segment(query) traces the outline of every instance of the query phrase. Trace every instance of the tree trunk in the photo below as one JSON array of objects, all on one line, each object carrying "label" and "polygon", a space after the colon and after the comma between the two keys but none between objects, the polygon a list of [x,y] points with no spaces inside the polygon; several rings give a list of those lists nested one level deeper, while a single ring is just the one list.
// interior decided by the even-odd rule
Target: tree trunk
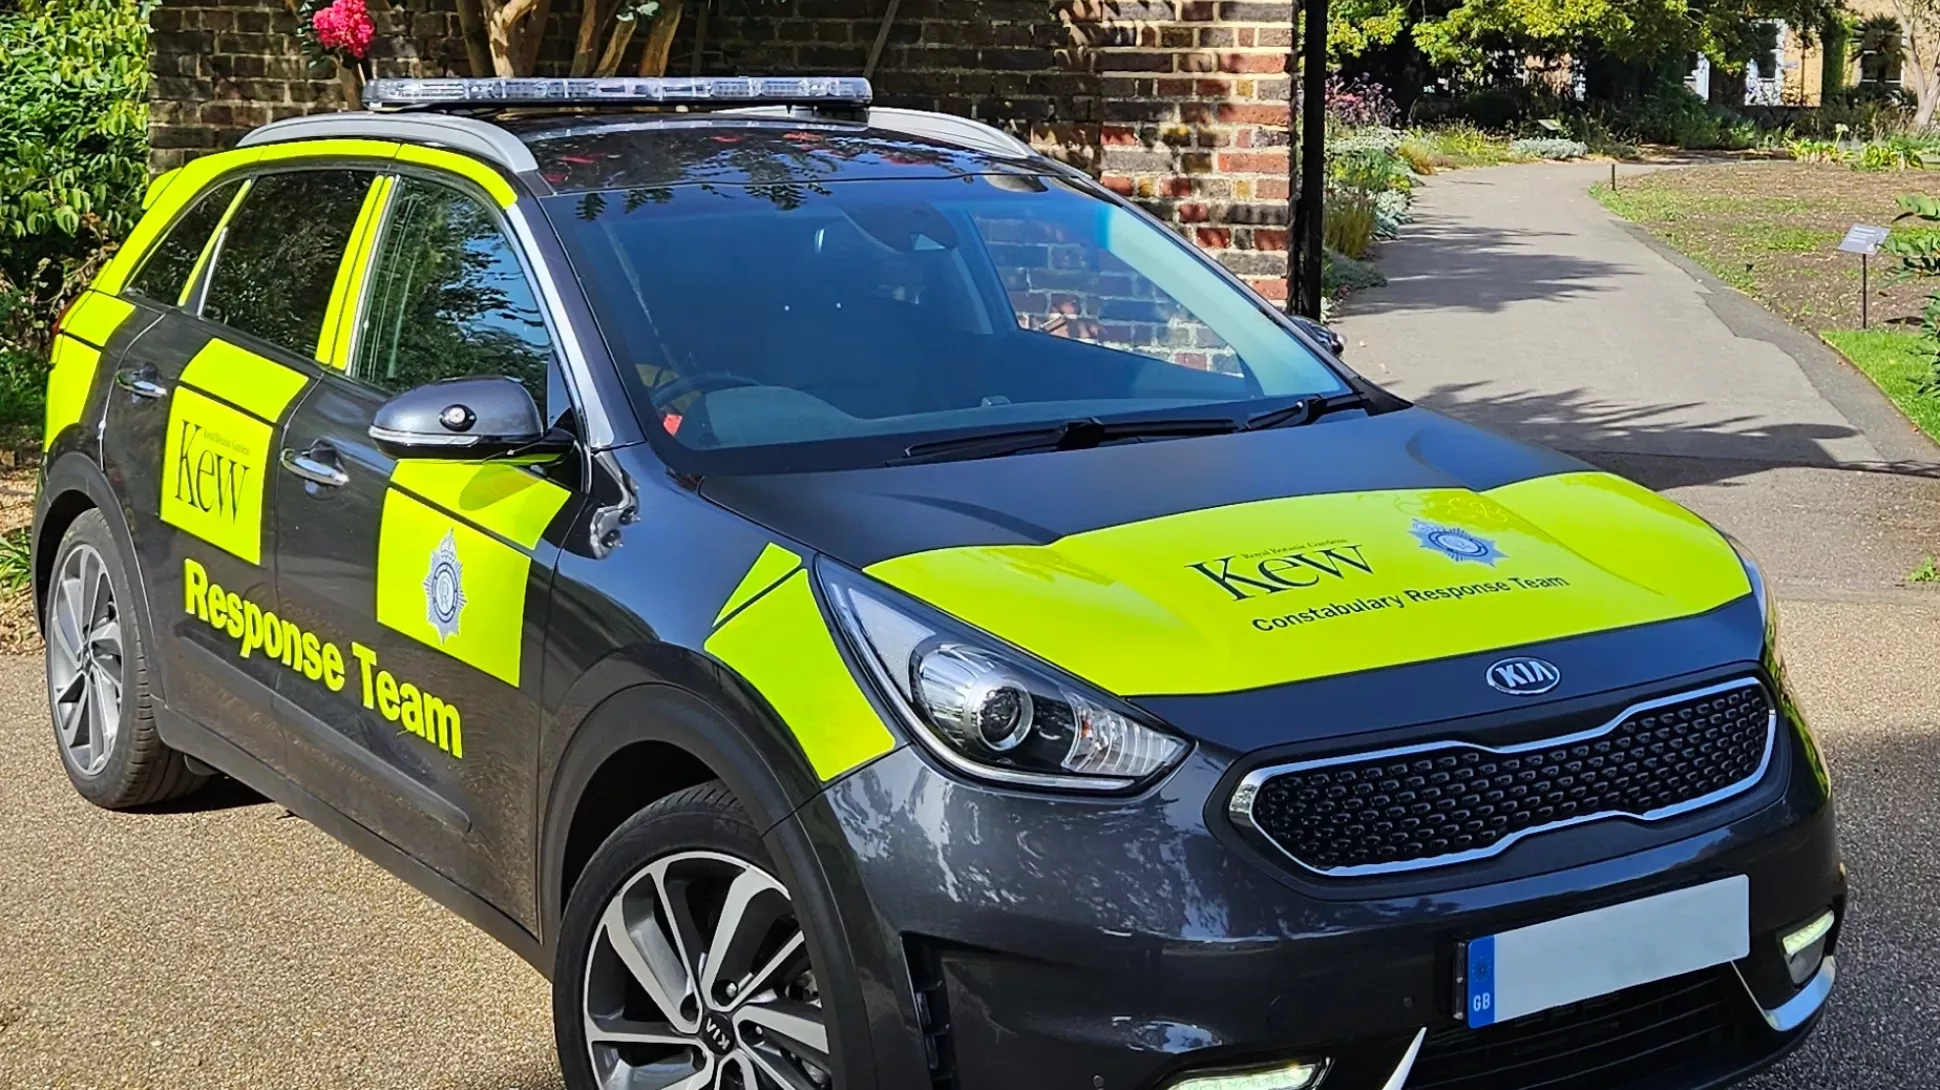
[{"label": "tree trunk", "polygon": [[1913,122],[1914,130],[1925,130],[1931,125],[1940,102],[1940,57],[1936,57],[1933,41],[1934,30],[1932,21],[1923,17],[1923,10],[1900,0],[1895,0],[1894,8],[1905,31],[1902,64],[1914,91],[1916,106]]},{"label": "tree trunk", "polygon": [[595,76],[604,77],[614,75],[618,70],[637,27],[639,19],[616,19],[611,36],[594,71]]},{"label": "tree trunk", "polygon": [[486,44],[485,22],[480,0],[457,0],[456,6],[460,30],[471,75],[477,77],[489,76],[493,71],[491,56]]},{"label": "tree trunk", "polygon": [[665,75],[674,38],[680,22],[682,9],[680,0],[662,0],[662,4],[650,22],[638,74],[644,77]]},{"label": "tree trunk", "polygon": [[336,65],[339,84],[345,98],[347,110],[361,110],[365,108],[361,96],[365,80],[359,66],[355,65],[347,65],[338,60]]},{"label": "tree trunk", "polygon": [[598,61],[598,35],[603,19],[603,5],[600,0],[583,0],[570,75],[574,77],[582,77],[592,73]]},{"label": "tree trunk", "polygon": [[535,26],[531,18],[540,5],[538,0],[483,0],[488,45],[495,74],[502,77],[530,75],[530,68],[527,62],[528,35],[543,34],[543,25]]}]

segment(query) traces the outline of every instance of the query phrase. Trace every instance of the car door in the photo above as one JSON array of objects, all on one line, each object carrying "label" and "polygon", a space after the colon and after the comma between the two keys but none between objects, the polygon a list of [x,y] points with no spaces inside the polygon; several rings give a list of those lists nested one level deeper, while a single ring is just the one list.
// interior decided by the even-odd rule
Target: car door
[{"label": "car door", "polygon": [[130,282],[129,295],[162,314],[118,359],[103,435],[103,464],[130,507],[130,525],[150,602],[166,699],[171,709],[209,727],[270,767],[281,767],[284,748],[273,700],[279,663],[264,653],[265,616],[274,616],[274,527],[268,517],[276,487],[268,468],[281,419],[312,381],[323,321],[337,274],[368,197],[374,172],[339,169],[271,174],[223,181],[194,202]]},{"label": "car door", "polygon": [[294,733],[291,760],[300,780],[358,822],[529,925],[533,922],[532,841],[540,647],[557,547],[546,534],[576,504],[577,461],[541,468],[502,463],[389,458],[368,435],[375,413],[391,396],[438,378],[500,374],[520,380],[554,420],[570,411],[548,328],[517,247],[490,199],[460,180],[405,172],[393,187],[338,348],[347,370],[323,376],[298,407],[285,433],[276,511],[279,597],[285,622],[342,648],[346,674],[341,692],[300,673],[284,674],[281,691],[310,721],[311,729]]}]

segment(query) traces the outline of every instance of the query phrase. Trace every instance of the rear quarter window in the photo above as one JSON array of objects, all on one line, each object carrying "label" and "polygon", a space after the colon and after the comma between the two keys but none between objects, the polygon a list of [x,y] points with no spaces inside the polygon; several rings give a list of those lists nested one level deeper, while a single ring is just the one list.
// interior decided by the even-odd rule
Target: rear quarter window
[{"label": "rear quarter window", "polygon": [[129,285],[130,291],[156,303],[173,306],[180,301],[198,265],[209,240],[243,182],[236,180],[217,186],[201,195],[152,249]]},{"label": "rear quarter window", "polygon": [[203,316],[303,356],[314,355],[342,257],[348,246],[374,173],[351,169],[332,169],[257,176],[218,242],[213,272],[203,308]]}]

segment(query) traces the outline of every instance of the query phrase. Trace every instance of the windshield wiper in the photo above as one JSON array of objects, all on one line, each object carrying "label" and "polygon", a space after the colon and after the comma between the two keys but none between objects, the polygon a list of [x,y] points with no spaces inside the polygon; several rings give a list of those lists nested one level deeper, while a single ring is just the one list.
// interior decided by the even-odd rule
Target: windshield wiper
[{"label": "windshield wiper", "polygon": [[966,436],[910,445],[902,455],[885,462],[886,466],[996,457],[1042,450],[1086,449],[1122,439],[1170,438],[1225,434],[1241,428],[1230,418],[1180,418],[1105,422],[1095,418],[1082,418],[1047,426]]},{"label": "windshield wiper", "polygon": [[1365,406],[1366,396],[1357,391],[1331,396],[1310,396],[1278,409],[1260,413],[1246,419],[1236,430],[1250,431],[1287,426],[1301,426],[1312,422],[1327,413],[1338,409]]}]

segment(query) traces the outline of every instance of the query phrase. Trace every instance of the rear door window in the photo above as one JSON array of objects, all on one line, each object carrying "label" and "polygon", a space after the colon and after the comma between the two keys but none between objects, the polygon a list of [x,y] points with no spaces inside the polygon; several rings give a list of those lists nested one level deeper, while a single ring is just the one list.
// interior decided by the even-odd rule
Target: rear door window
[{"label": "rear door window", "polygon": [[207,244],[243,182],[235,180],[216,187],[203,194],[155,246],[129,285],[130,290],[156,303],[173,306],[180,301],[199,264]]},{"label": "rear door window", "polygon": [[366,171],[335,169],[258,176],[218,241],[215,264],[203,306],[203,316],[301,356],[314,356],[345,249],[349,245],[374,175]]}]

